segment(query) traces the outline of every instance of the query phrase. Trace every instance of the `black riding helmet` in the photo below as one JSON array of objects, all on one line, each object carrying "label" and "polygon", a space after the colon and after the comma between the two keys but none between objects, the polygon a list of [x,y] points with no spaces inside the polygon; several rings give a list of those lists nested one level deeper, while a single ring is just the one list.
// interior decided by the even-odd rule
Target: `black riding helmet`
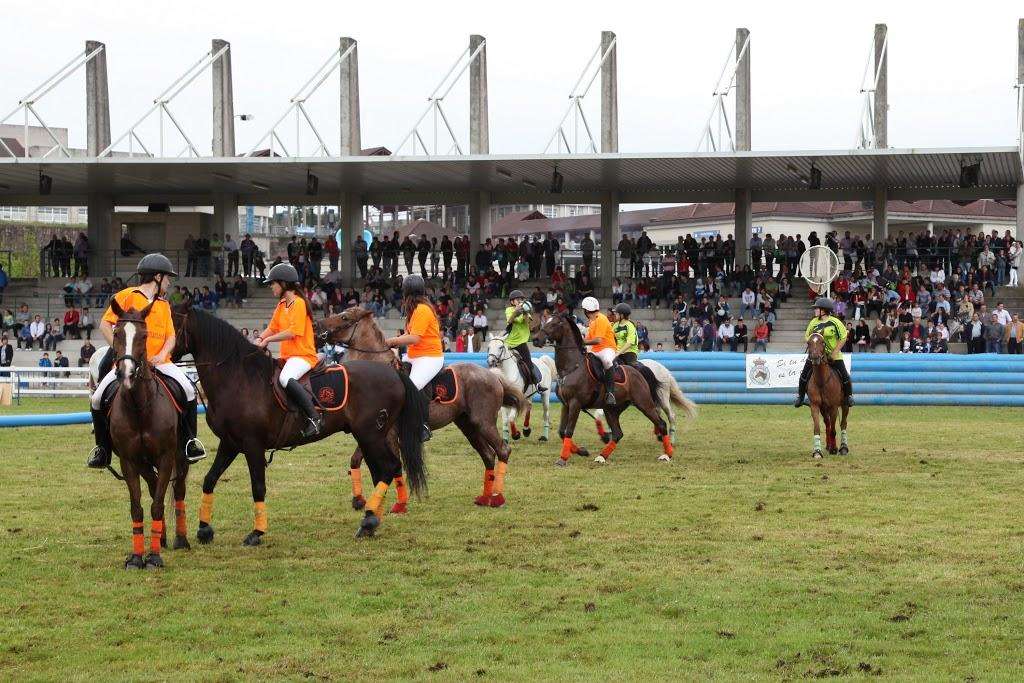
[{"label": "black riding helmet", "polygon": [[279,263],[271,268],[263,284],[269,284],[275,281],[285,283],[299,284],[300,280],[297,270],[290,263]]},{"label": "black riding helmet", "polygon": [[137,272],[140,276],[162,274],[169,275],[173,277],[178,277],[170,260],[162,254],[158,253],[152,253],[144,256],[139,262],[137,268]]},{"label": "black riding helmet", "polygon": [[631,308],[628,304],[624,303],[620,303],[614,307],[614,311],[619,315],[623,316],[627,318],[631,315]]},{"label": "black riding helmet", "polygon": [[509,300],[522,299],[526,299],[525,295],[522,291],[517,289],[512,291],[509,295]]},{"label": "black riding helmet", "polygon": [[815,302],[813,308],[822,309],[831,312],[834,310],[834,303],[831,298],[823,297],[819,297]]},{"label": "black riding helmet", "polygon": [[402,286],[402,295],[405,297],[425,294],[425,282],[422,276],[418,275],[408,275],[403,279]]}]

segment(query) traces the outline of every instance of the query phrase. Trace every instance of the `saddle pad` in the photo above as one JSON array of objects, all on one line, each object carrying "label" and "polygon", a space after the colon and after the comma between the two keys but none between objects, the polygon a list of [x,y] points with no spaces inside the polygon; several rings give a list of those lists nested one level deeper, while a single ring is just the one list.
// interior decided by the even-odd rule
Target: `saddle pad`
[{"label": "saddle pad", "polygon": [[[602,382],[604,375],[604,368],[600,358],[593,354],[588,353],[586,357],[586,366],[589,374],[592,379],[598,382]],[[623,366],[617,364],[613,366],[613,376],[615,384],[624,385],[628,382]]]},{"label": "saddle pad", "polygon": [[441,370],[435,378],[431,381],[432,390],[429,395],[431,399],[445,405],[453,403],[459,399],[460,390],[456,374],[451,367],[446,367]]},{"label": "saddle pad", "polygon": [[[177,381],[166,376],[155,369],[153,371],[154,377],[170,399],[177,413],[182,413],[186,401],[186,397],[183,388],[179,385]],[[115,395],[121,383],[120,380],[115,380],[108,385],[101,399],[101,406],[103,410],[109,411]]]},{"label": "saddle pad", "polygon": [[335,365],[321,372],[310,372],[309,377],[309,384],[314,400],[322,410],[331,412],[343,409],[347,403],[348,385],[348,376],[347,369],[342,365]]},{"label": "saddle pad", "polygon": [[527,385],[533,384],[535,385],[540,383],[542,376],[539,367],[535,364],[533,365],[532,378],[530,370],[525,363],[520,360],[517,360],[517,364],[521,377],[525,379],[529,377],[529,381],[526,382]]}]

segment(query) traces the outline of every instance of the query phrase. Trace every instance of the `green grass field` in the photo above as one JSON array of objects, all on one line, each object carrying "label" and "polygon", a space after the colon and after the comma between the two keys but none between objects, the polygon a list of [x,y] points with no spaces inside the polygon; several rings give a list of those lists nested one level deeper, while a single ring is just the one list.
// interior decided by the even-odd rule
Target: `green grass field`
[{"label": "green grass field", "polygon": [[[809,413],[791,408],[704,406],[698,421],[682,425],[674,464],[659,464],[649,425],[632,412],[613,465],[598,466],[577,457],[566,470],[553,467],[558,444],[516,443],[507,483],[508,507],[498,510],[475,508],[482,466],[455,429],[440,431],[428,446],[431,494],[403,516],[388,515],[374,540],[353,540],[359,514],[350,509],[346,467],[352,441],[342,436],[278,457],[268,473],[270,531],[261,548],[239,546],[252,523],[249,482],[242,460],[226,473],[217,492],[214,544],[166,554],[163,572],[127,572],[120,568],[131,541],[125,485],[82,466],[92,440],[87,427],[0,429],[0,679],[243,679],[606,680],[785,679],[833,676],[934,680],[1020,680],[1024,675],[1024,586],[1020,500],[1024,488],[1022,412],[1015,409],[943,408],[855,408],[851,422],[851,457],[810,461]],[[189,532],[194,535],[204,462],[190,475]],[[590,427],[578,430],[579,441],[597,451]],[[47,410],[81,409],[81,402],[46,403]]]}]

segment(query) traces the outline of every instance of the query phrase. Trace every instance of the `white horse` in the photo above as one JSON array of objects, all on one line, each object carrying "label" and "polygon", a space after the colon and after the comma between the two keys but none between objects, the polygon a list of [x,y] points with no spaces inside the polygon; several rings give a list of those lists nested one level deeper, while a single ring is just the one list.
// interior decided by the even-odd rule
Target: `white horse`
[{"label": "white horse", "polygon": [[[504,344],[504,336],[491,335],[487,343],[487,357],[488,367],[494,372],[501,375],[526,395],[528,401],[523,423],[523,435],[529,437],[531,433],[530,420],[532,409],[531,395],[536,392],[536,386],[532,383],[526,386],[519,370],[517,356]],[[543,434],[538,440],[548,441],[550,428],[550,395],[553,387],[552,383],[557,374],[553,359],[547,354],[533,360],[541,372],[541,385],[548,389],[540,393],[543,406]],[[515,422],[517,416],[515,408],[502,407],[502,427],[503,437],[507,443],[510,438],[517,441],[521,436]]]},{"label": "white horse", "polygon": [[[674,405],[679,405],[690,419],[695,418],[698,411],[697,405],[690,399],[683,394],[671,372],[660,363],[651,359],[643,359],[639,362],[650,369],[659,383],[657,394],[657,402],[659,410],[664,416],[669,425],[669,432],[671,443],[675,444],[676,421]],[[604,430],[604,410],[598,409],[593,412],[597,431],[603,442],[607,443],[610,439],[609,433]]]}]

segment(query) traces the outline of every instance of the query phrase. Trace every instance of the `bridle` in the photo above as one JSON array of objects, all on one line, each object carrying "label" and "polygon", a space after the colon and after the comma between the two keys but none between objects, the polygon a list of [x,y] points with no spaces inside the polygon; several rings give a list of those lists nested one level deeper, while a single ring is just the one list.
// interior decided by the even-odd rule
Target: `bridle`
[{"label": "bridle", "polygon": [[808,340],[808,349],[811,343],[816,338],[822,343],[822,353],[816,357],[812,357],[811,352],[808,350],[808,359],[811,363],[811,364],[816,366],[824,363],[826,359],[826,355],[824,352],[824,338],[820,333],[814,332]]},{"label": "bridle", "polygon": [[489,351],[487,357],[488,367],[492,368],[499,367],[499,365],[507,360],[512,360],[511,350],[503,343],[500,346],[501,350],[497,356]]},{"label": "bridle", "polygon": [[380,349],[366,349],[357,347],[352,344],[356,333],[356,329],[363,319],[361,318],[348,326],[351,330],[347,341],[337,340],[333,340],[333,335],[338,332],[338,328],[331,330],[325,330],[316,335],[322,343],[329,343],[341,346],[350,350],[362,353],[379,354],[391,352],[391,349],[387,347]]}]

